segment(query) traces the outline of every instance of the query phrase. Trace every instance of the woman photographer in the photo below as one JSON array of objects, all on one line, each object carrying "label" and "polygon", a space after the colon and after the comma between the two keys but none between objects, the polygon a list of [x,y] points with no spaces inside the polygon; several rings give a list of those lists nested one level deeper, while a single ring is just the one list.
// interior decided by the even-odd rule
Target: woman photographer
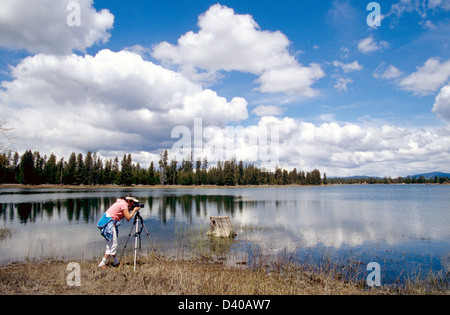
[{"label": "woman photographer", "polygon": [[105,238],[107,242],[105,255],[99,265],[99,267],[105,269],[106,267],[106,263],[111,255],[113,258],[113,266],[120,265],[116,255],[118,244],[118,226],[120,225],[120,221],[125,218],[129,222],[140,209],[140,207],[135,207],[131,210],[134,204],[138,202],[138,201],[133,195],[129,194],[128,195],[117,200],[102,216],[97,225],[101,232],[101,235]]}]

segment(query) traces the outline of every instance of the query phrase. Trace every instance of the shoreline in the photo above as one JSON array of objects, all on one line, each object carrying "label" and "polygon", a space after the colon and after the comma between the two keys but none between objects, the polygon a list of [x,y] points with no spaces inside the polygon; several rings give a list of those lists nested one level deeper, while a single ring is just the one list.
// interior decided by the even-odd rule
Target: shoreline
[{"label": "shoreline", "polygon": [[[68,274],[66,270],[68,262],[54,257],[40,261],[32,260],[0,266],[0,294],[83,294],[87,295],[106,294],[197,295],[265,295],[334,294],[355,295],[378,294],[396,295],[403,294],[443,294],[450,295],[450,286],[443,288],[441,283],[430,277],[427,283],[415,282],[400,286],[384,286],[380,288],[369,288],[365,283],[345,281],[337,274],[329,274],[323,271],[311,272],[310,266],[292,266],[287,262],[288,269],[269,270],[266,266],[258,266],[254,269],[225,266],[219,262],[198,258],[189,260],[164,257],[156,261],[154,257],[139,259],[140,266],[137,273],[133,272],[133,263],[124,264],[121,268],[109,268],[105,271],[97,268],[98,261],[89,259],[79,262],[82,272],[82,288],[69,288],[65,282]],[[83,191],[101,189],[130,190],[137,189],[218,189],[308,187],[315,186],[286,185],[276,186],[217,186],[213,185],[203,186],[134,186],[128,187],[112,185],[98,186],[74,186],[46,185],[32,186],[13,184],[11,185],[0,185],[0,190],[4,188],[33,189],[69,189]],[[115,282],[125,290],[118,291],[109,282]],[[143,283],[142,287],[136,287],[135,283]],[[360,184],[349,184],[344,186],[362,185]],[[413,184],[422,186],[433,184]],[[323,186],[339,186],[343,185],[321,185]]]},{"label": "shoreline", "polygon": [[181,189],[231,189],[254,188],[292,188],[315,187],[353,186],[370,186],[368,185],[377,186],[381,185],[392,186],[441,186],[450,185],[450,183],[432,183],[410,184],[401,183],[381,184],[374,184],[361,183],[357,184],[344,184],[310,185],[243,185],[229,186],[207,185],[134,185],[130,186],[108,185],[98,185],[94,186],[82,185],[62,185],[48,184],[34,185],[12,184],[0,184],[0,189],[9,189],[13,188],[22,189],[62,189],[85,190],[110,189],[122,189],[126,190],[128,189],[132,190],[145,189],[153,189],[157,190],[162,189],[174,190]]},{"label": "shoreline", "polygon": [[314,186],[310,185],[252,185],[230,186],[206,185],[134,185],[130,186],[108,185],[98,185],[94,186],[82,185],[60,185],[48,184],[34,185],[12,184],[0,184],[0,189],[14,188],[23,189],[65,189],[84,190],[107,189],[153,189],[222,189],[229,189],[252,188],[271,188],[294,187],[307,187],[336,186],[334,185],[318,185]]},{"label": "shoreline", "polygon": [[[301,265],[288,265],[281,269],[258,266],[251,268],[230,267],[219,262],[202,259],[174,259],[163,256],[152,255],[137,258],[137,270],[133,271],[133,256],[124,257],[119,267],[109,266],[105,269],[98,268],[98,261],[90,260],[72,263],[68,261],[54,260],[31,261],[0,266],[0,295],[120,295],[124,294],[141,295],[246,295],[251,296],[306,295],[450,295],[449,288],[441,286],[432,278],[424,282],[412,282],[402,286],[393,286],[369,287],[366,283],[342,280],[339,275],[324,271],[312,271]],[[79,269],[79,286],[70,286],[69,282],[74,263]]]}]

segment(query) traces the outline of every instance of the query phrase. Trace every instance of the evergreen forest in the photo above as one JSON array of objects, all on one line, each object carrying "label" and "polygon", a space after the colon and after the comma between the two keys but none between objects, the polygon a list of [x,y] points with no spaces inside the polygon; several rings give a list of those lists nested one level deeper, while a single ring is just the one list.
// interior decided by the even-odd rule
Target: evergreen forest
[{"label": "evergreen forest", "polygon": [[144,167],[137,163],[133,163],[131,154],[125,154],[120,161],[118,157],[111,159],[103,159],[96,153],[88,152],[84,155],[72,153],[67,161],[52,154],[48,156],[29,150],[21,155],[16,152],[8,152],[0,155],[0,184],[14,184],[37,185],[43,184],[66,185],[85,185],[89,186],[108,185],[130,186],[135,185],[209,185],[226,186],[249,185],[290,185],[294,184],[309,185],[320,185],[326,182],[326,173],[322,180],[320,171],[316,170],[309,172],[298,171],[294,168],[291,172],[277,167],[275,171],[269,171],[260,168],[254,164],[245,164],[241,161],[232,160],[226,161],[218,161],[215,166],[209,166],[207,156],[202,160],[193,161],[191,157],[180,161],[169,158],[167,149],[160,154],[160,159],[157,164],[153,162]]},{"label": "evergreen forest", "polygon": [[88,152],[84,155],[80,153],[72,153],[68,159],[56,157],[54,154],[42,156],[39,152],[28,150],[21,155],[17,152],[8,152],[0,154],[0,184],[13,184],[36,185],[44,184],[59,185],[84,185],[88,186],[111,185],[125,186],[140,185],[207,185],[226,186],[265,185],[316,185],[339,184],[401,184],[446,183],[449,179],[445,177],[424,178],[424,176],[418,177],[401,177],[393,179],[389,177],[329,178],[318,170],[306,171],[294,169],[288,170],[277,167],[275,170],[267,170],[256,165],[233,159],[226,161],[219,161],[213,166],[209,165],[207,157],[195,161],[191,158],[186,158],[179,161],[175,159],[169,159],[168,151],[161,152],[159,161],[157,163],[152,162],[147,166],[142,166],[138,163],[134,163],[130,154],[124,154],[120,161],[118,157],[111,159],[103,159],[96,153]]}]

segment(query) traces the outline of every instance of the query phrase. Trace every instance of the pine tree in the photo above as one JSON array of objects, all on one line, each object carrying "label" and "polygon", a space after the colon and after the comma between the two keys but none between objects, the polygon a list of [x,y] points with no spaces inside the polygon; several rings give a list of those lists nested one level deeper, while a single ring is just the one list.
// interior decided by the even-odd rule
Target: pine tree
[{"label": "pine tree", "polygon": [[172,185],[176,185],[177,183],[177,166],[178,162],[175,156],[175,158],[171,160],[170,165],[168,168],[167,175],[167,179],[168,183]]},{"label": "pine tree", "polygon": [[21,174],[22,184],[27,184],[25,185],[33,184],[34,174],[34,164],[33,155],[31,151],[32,150],[29,150],[24,153],[21,158],[20,166],[20,170]]},{"label": "pine tree", "polygon": [[298,184],[298,176],[297,169],[295,168],[290,172],[289,173],[289,183],[292,184]]},{"label": "pine tree", "polygon": [[104,184],[104,177],[103,162],[101,158],[99,157],[97,157],[96,153],[94,153],[93,160],[94,160],[93,173],[93,185],[100,185]]},{"label": "pine tree", "polygon": [[201,158],[199,158],[196,162],[196,169],[194,177],[194,185],[202,185],[202,165]]},{"label": "pine tree", "polygon": [[168,152],[166,149],[164,152],[160,154],[160,159],[158,163],[160,171],[160,181],[161,185],[165,185],[167,181],[168,162]]},{"label": "pine tree", "polygon": [[132,172],[132,183],[135,184],[141,184],[141,180],[142,170],[140,164],[141,163],[137,163],[136,165],[132,164],[131,169],[132,169],[131,174]]},{"label": "pine tree", "polygon": [[217,164],[217,170],[216,175],[215,184],[219,186],[223,186],[224,184],[224,176],[223,167],[223,163],[219,160]]},{"label": "pine tree", "polygon": [[283,183],[283,173],[281,169],[277,166],[276,165],[275,176],[275,184],[278,185],[282,185]]},{"label": "pine tree", "polygon": [[150,185],[156,185],[157,181],[156,178],[156,174],[154,166],[154,162],[152,161],[150,164],[147,174],[147,184]]},{"label": "pine tree", "polygon": [[63,173],[63,183],[66,184],[75,184],[76,180],[75,181],[76,165],[76,156],[74,152],[73,152],[70,156],[67,164]]},{"label": "pine tree", "polygon": [[131,156],[129,153],[128,156],[124,154],[121,164],[120,183],[122,185],[127,186],[131,186],[133,181],[132,174],[132,163]]},{"label": "pine tree", "polygon": [[44,175],[44,169],[46,162],[46,156],[42,157],[38,151],[33,152],[34,168],[33,175],[32,184],[36,185],[41,184],[45,182]]},{"label": "pine tree", "polygon": [[319,170],[316,169],[311,172],[311,185],[320,185],[321,183],[321,175]]},{"label": "pine tree", "polygon": [[193,167],[192,154],[191,157],[187,160],[183,159],[182,164],[179,170],[178,177],[178,184],[183,185],[192,185],[194,180]]},{"label": "pine tree", "polygon": [[12,182],[17,183],[21,183],[21,178],[19,165],[20,159],[20,157],[17,151],[14,154],[12,163],[12,167],[13,177],[11,180]]},{"label": "pine tree", "polygon": [[300,185],[305,185],[307,184],[306,180],[306,176],[304,171],[300,171],[299,176],[299,181]]},{"label": "pine tree", "polygon": [[244,171],[244,167],[243,162],[244,161],[240,160],[237,169],[237,185],[242,185],[243,183]]},{"label": "pine tree", "polygon": [[75,185],[79,185],[83,184],[84,180],[84,165],[83,156],[80,152],[77,156],[76,162],[76,166],[74,174],[74,183]]},{"label": "pine tree", "polygon": [[57,184],[62,184],[63,182],[63,177],[65,165],[64,158],[61,158],[57,165],[57,173],[56,178]]},{"label": "pine tree", "polygon": [[113,184],[120,185],[120,178],[119,161],[117,155],[114,160],[112,165],[112,169],[110,175],[110,183]]},{"label": "pine tree", "polygon": [[234,168],[235,164],[234,160],[230,160],[232,161],[227,161],[224,163],[223,170],[223,182],[225,186],[233,186],[235,185],[234,176]]},{"label": "pine tree", "polygon": [[56,184],[58,180],[57,177],[58,170],[56,160],[56,156],[52,153],[50,157],[46,163],[44,169],[44,174],[45,182],[49,184]]},{"label": "pine tree", "polygon": [[205,185],[209,184],[208,179],[208,161],[206,155],[203,160],[202,166],[201,177],[201,181],[203,185]]},{"label": "pine tree", "polygon": [[5,154],[1,154],[0,157],[0,183],[7,183],[8,181],[9,163],[7,156]]},{"label": "pine tree", "polygon": [[83,183],[87,185],[91,186],[93,181],[93,160],[91,151],[90,151],[88,152],[87,153],[84,162],[84,168],[83,172],[84,174],[83,179]]},{"label": "pine tree", "polygon": [[103,184],[111,184],[114,182],[112,181],[111,180],[112,165],[112,161],[111,159],[107,159],[105,162],[105,164],[103,172]]}]

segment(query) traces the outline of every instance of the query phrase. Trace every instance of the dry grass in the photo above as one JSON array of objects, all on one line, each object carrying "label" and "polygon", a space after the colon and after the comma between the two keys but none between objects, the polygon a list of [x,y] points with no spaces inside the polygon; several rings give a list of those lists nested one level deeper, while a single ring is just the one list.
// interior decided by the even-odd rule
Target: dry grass
[{"label": "dry grass", "polygon": [[133,271],[133,263],[132,258],[124,258],[120,267],[115,268],[109,267],[104,270],[97,267],[98,261],[89,261],[79,262],[81,269],[81,287],[68,287],[67,278],[71,271],[67,271],[68,262],[52,261],[31,262],[7,265],[0,268],[0,294],[29,295],[69,295],[73,294],[90,295],[115,295],[124,294],[157,295],[322,295],[334,295],[405,294],[449,294],[450,290],[437,286],[422,285],[418,287],[412,284],[401,288],[382,287],[370,289],[365,284],[340,280],[336,277],[318,272],[309,272],[294,265],[290,265],[278,270],[259,268],[254,269],[229,267],[220,263],[195,259],[191,260],[171,259],[159,256],[138,258],[137,271]]}]

